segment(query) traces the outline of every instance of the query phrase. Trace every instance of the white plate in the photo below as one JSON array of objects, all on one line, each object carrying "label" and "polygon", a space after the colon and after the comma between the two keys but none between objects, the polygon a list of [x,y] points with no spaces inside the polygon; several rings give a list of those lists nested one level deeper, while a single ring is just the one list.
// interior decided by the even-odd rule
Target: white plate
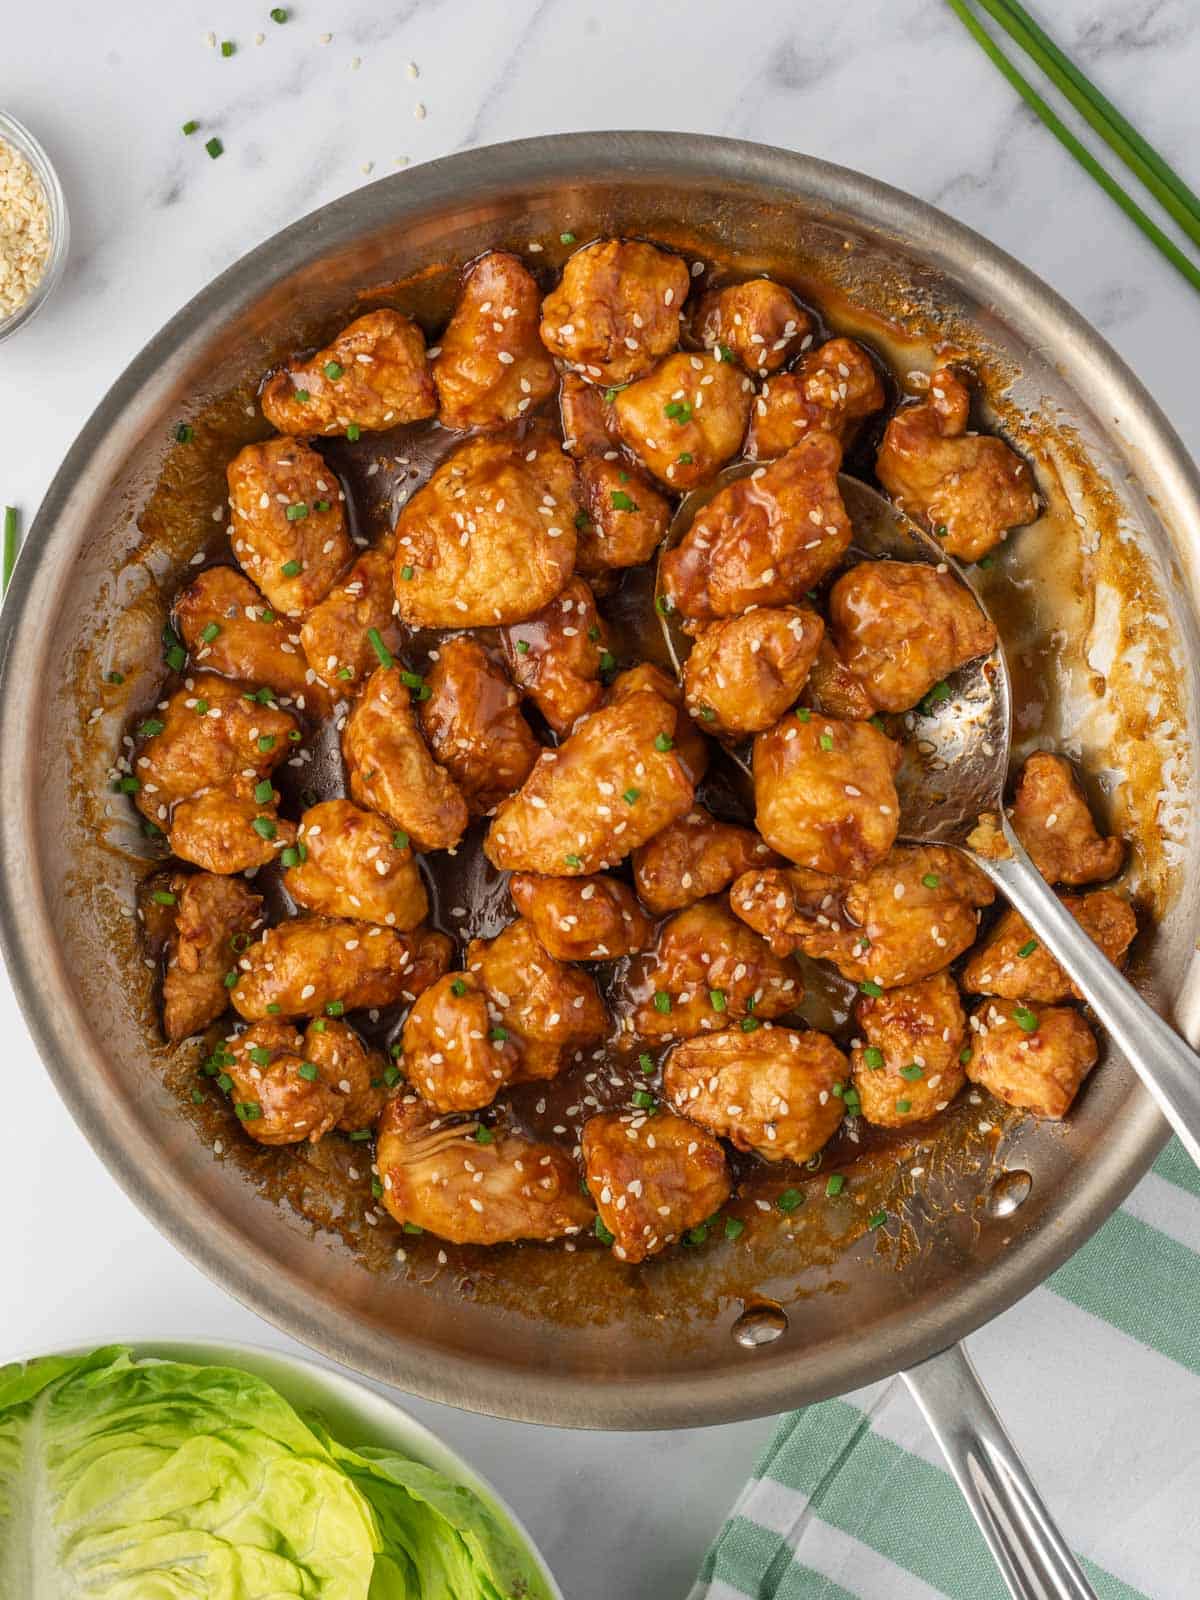
[{"label": "white plate", "polygon": [[[554,1600],[566,1600],[551,1571],[524,1526],[494,1487],[423,1425],[382,1392],[353,1377],[310,1360],[259,1347],[208,1342],[169,1342],[114,1339],[97,1343],[127,1344],[136,1358],[238,1368],[264,1379],[296,1409],[318,1412],[339,1442],[355,1447],[364,1444],[388,1448],[428,1466],[479,1495],[531,1554]],[[87,1345],[51,1353],[72,1355],[86,1353],[98,1345]],[[34,1358],[30,1354],[11,1358],[23,1362]]]}]

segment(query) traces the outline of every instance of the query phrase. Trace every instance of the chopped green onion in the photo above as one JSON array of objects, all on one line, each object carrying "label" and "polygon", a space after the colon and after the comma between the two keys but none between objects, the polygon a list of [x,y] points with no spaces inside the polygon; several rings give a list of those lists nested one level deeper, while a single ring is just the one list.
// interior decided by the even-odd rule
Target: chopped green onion
[{"label": "chopped green onion", "polygon": [[883,993],[883,989],[878,983],[873,980],[865,980],[859,983],[858,988],[862,994],[875,998],[881,997]]},{"label": "chopped green onion", "polygon": [[628,805],[632,806],[639,800],[641,791],[634,787],[632,787],[623,792],[623,798]]},{"label": "chopped green onion", "polygon": [[308,402],[310,398],[310,392],[303,388],[293,389],[293,399],[299,403],[304,404]]},{"label": "chopped green onion", "polygon": [[1030,939],[1018,949],[1017,954],[1019,958],[1025,959],[1032,955],[1038,948],[1038,941],[1035,939]]},{"label": "chopped green onion", "polygon": [[256,742],[258,750],[263,753],[268,753],[274,749],[276,742],[276,736],[268,734],[266,735],[259,735]]},{"label": "chopped green onion", "polygon": [[655,1064],[651,1055],[645,1051],[639,1054],[638,1060],[640,1068],[644,1075],[648,1076],[653,1075],[655,1068]]},{"label": "chopped green onion", "polygon": [[564,857],[564,861],[567,866],[577,870],[582,867],[582,859],[576,854],[569,854]]},{"label": "chopped green onion", "polygon": [[347,441],[356,442],[360,439],[360,428],[358,424],[352,423],[347,425],[346,434]]},{"label": "chopped green onion", "polygon": [[943,681],[933,686],[919,703],[918,709],[925,715],[930,715],[937,705],[951,698],[951,692],[948,685]]},{"label": "chopped green onion", "polygon": [[577,530],[582,531],[589,527],[590,519],[587,510],[581,509],[575,513],[574,520],[574,524]]},{"label": "chopped green onion", "polygon": [[757,1030],[760,1025],[759,1019],[753,1016],[748,1016],[743,1018],[740,1025],[741,1029],[744,1033],[749,1033]]},{"label": "chopped green onion", "polygon": [[182,125],[181,131],[185,136],[189,136],[198,130],[199,124],[197,120],[190,119]]},{"label": "chopped green onion", "polygon": [[190,1093],[190,1096],[193,1104],[198,1105],[203,1104],[206,1098],[202,1092],[197,1088],[193,1087]]},{"label": "chopped green onion", "polygon": [[252,822],[251,826],[258,835],[265,840],[273,840],[277,833],[277,824],[273,819],[265,817],[256,817]]},{"label": "chopped green onion", "polygon": [[671,737],[663,733],[659,733],[655,738],[654,743],[655,749],[661,753],[668,753],[674,746],[674,742]]},{"label": "chopped green onion", "polygon": [[730,1217],[725,1219],[724,1231],[726,1239],[730,1241],[736,1241],[744,1231],[746,1225],[744,1220]]},{"label": "chopped green onion", "polygon": [[612,508],[623,511],[634,511],[638,509],[635,503],[627,492],[623,490],[610,491],[610,496]]},{"label": "chopped green onion", "polygon": [[867,1047],[863,1053],[863,1059],[866,1066],[872,1070],[880,1070],[884,1065],[885,1058],[882,1050],[876,1047]]},{"label": "chopped green onion", "polygon": [[298,848],[292,847],[287,847],[282,852],[280,858],[282,866],[286,869],[290,869],[299,865],[301,859]]},{"label": "chopped green onion", "polygon": [[370,1140],[372,1136],[372,1130],[369,1128],[362,1128],[349,1133],[348,1137],[353,1142],[364,1142]]},{"label": "chopped green onion", "polygon": [[269,1065],[271,1060],[271,1051],[265,1047],[256,1046],[249,1049],[247,1053],[253,1064],[261,1068]]},{"label": "chopped green onion", "polygon": [[735,360],[732,350],[726,345],[722,343],[718,343],[716,347],[718,360],[725,363],[731,363]]},{"label": "chopped green onion", "polygon": [[329,1017],[337,1018],[344,1015],[345,1009],[344,1001],[338,1000],[334,1000],[327,1003],[324,1009],[326,1013]]},{"label": "chopped green onion", "polygon": [[888,1213],[883,1209],[872,1214],[868,1220],[868,1228],[872,1230],[876,1230],[885,1225],[888,1219]]},{"label": "chopped green onion", "polygon": [[[288,521],[293,522],[305,519],[309,513],[309,508],[306,502],[299,502],[287,505],[285,516]],[[298,564],[295,570],[299,571]]]},{"label": "chopped green onion", "polygon": [[693,464],[694,458],[691,452],[682,452],[676,459],[676,463],[687,465]]},{"label": "chopped green onion", "polygon": [[908,1081],[916,1081],[922,1078],[924,1074],[924,1068],[914,1061],[900,1069],[900,1075]]},{"label": "chopped green onion", "polygon": [[560,242],[565,245],[573,244],[576,240],[576,236],[574,232],[569,231],[560,232]]},{"label": "chopped green onion", "polygon": [[323,369],[324,375],[332,381],[336,381],[344,375],[344,369],[342,365],[336,361],[331,360],[324,364]]},{"label": "chopped green onion", "polygon": [[690,421],[693,411],[691,404],[685,401],[671,401],[663,407],[665,416],[678,422],[681,426]]},{"label": "chopped green onion", "polygon": [[819,735],[819,744],[821,749],[826,752],[834,750],[834,741],[832,736],[826,732]]},{"label": "chopped green onion", "polygon": [[[385,644],[378,629],[373,627],[368,629],[367,634],[368,639],[381,665],[386,668],[394,666],[394,660],[389,650]],[[422,680],[418,679],[418,684]]]},{"label": "chopped green onion", "polygon": [[[124,683],[124,675],[116,670],[108,672],[105,676],[105,681],[114,686],[118,686]],[[7,556],[9,513],[13,513],[14,520],[13,525],[15,530],[15,515],[12,508],[6,508],[5,527],[6,568],[7,564]]]},{"label": "chopped green onion", "polygon": [[275,7],[270,10],[269,15],[271,20],[278,24],[284,24],[288,19],[289,14],[286,8],[282,7]]},{"label": "chopped green onion", "polygon": [[164,906],[174,906],[177,902],[177,896],[172,892],[164,890],[154,890],[152,897],[155,903]]},{"label": "chopped green onion", "polygon": [[845,1179],[843,1175],[835,1173],[829,1176],[825,1188],[826,1197],[835,1197],[842,1193],[845,1186]]},{"label": "chopped green onion", "polygon": [[130,794],[140,791],[142,784],[136,776],[126,775],[117,780],[115,787],[118,792]]},{"label": "chopped green onion", "polygon": [[389,1087],[393,1087],[400,1079],[402,1075],[399,1069],[393,1064],[388,1064],[384,1070],[383,1077],[385,1084]]},{"label": "chopped green onion", "polygon": [[192,442],[194,438],[194,428],[190,425],[185,423],[181,423],[176,426],[174,436],[177,442],[181,444],[186,444]]},{"label": "chopped green onion", "polygon": [[140,737],[149,738],[154,737],[163,732],[165,725],[163,721],[155,718],[146,720],[138,726],[137,732]]},{"label": "chopped green onion", "polygon": [[940,879],[937,874],[928,873],[923,875],[921,881],[924,886],[930,889],[937,889],[940,885]]},{"label": "chopped green onion", "polygon": [[634,1105],[640,1109],[651,1110],[655,1108],[657,1103],[653,1095],[642,1089],[637,1089],[632,1094],[631,1098]]},{"label": "chopped green onion", "polygon": [[908,1114],[911,1110],[911,1102],[906,1099],[897,1099],[895,1106],[896,1111],[901,1114]]},{"label": "chopped green onion", "polygon": [[400,575],[402,580],[407,581],[412,581],[414,574],[414,568],[410,565],[406,565],[401,568]]},{"label": "chopped green onion", "polygon": [[1038,1019],[1035,1013],[1024,1007],[1016,1007],[1013,1012],[1013,1020],[1026,1032],[1036,1031],[1038,1027]]},{"label": "chopped green onion", "polygon": [[202,629],[200,637],[204,643],[212,643],[219,635],[221,631],[220,625],[215,622],[211,622]]},{"label": "chopped green onion", "polygon": [[423,1227],[414,1223],[406,1221],[402,1225],[404,1233],[412,1235],[422,1235],[424,1231]]},{"label": "chopped green onion", "polygon": [[251,1121],[258,1120],[262,1115],[261,1105],[256,1102],[235,1103],[235,1112],[242,1121]]},{"label": "chopped green onion", "polygon": [[803,723],[807,723],[811,721],[812,714],[810,709],[803,707],[797,707],[795,714],[799,721]]},{"label": "chopped green onion", "polygon": [[527,654],[530,649],[530,644],[528,640],[521,639],[516,641],[515,647],[517,652],[521,654]]},{"label": "chopped green onion", "polygon": [[502,1026],[497,1025],[491,1028],[489,1032],[489,1039],[495,1043],[503,1043],[507,1041],[509,1037],[508,1031]]},{"label": "chopped green onion", "polygon": [[214,137],[206,141],[205,148],[211,159],[217,159],[223,154],[224,148],[220,138]]},{"label": "chopped green onion", "polygon": [[609,1246],[614,1243],[614,1236],[603,1222],[598,1214],[594,1223],[594,1234],[602,1244]]},{"label": "chopped green onion", "polygon": [[263,780],[254,787],[253,795],[257,804],[270,804],[274,798],[274,789],[270,780]]},{"label": "chopped green onion", "polygon": [[961,1064],[965,1065],[969,1063],[973,1053],[970,1046],[966,1045],[960,1051],[959,1056],[959,1060]]},{"label": "chopped green onion", "polygon": [[604,650],[600,655],[599,666],[601,674],[608,674],[614,671],[616,664],[616,659],[612,652],[608,650]]},{"label": "chopped green onion", "polygon": [[466,984],[464,980],[460,978],[452,981],[451,986],[452,993],[457,997],[462,997],[466,992]]},{"label": "chopped green onion", "polygon": [[710,1002],[714,1010],[718,1012],[724,1012],[726,1009],[726,996],[724,991],[720,989],[711,989],[709,993]]},{"label": "chopped green onion", "polygon": [[194,708],[197,715],[202,717],[206,715],[210,707],[207,699],[200,698],[195,701]]},{"label": "chopped green onion", "polygon": [[221,42],[220,49],[221,56],[224,58],[232,57],[235,52],[235,45],[233,41],[227,40]]},{"label": "chopped green onion", "polygon": [[239,980],[239,974],[236,969],[232,969],[224,975],[223,981],[224,985],[228,990],[234,988]]},{"label": "chopped green onion", "polygon": [[299,575],[302,570],[302,565],[298,560],[292,559],[282,564],[280,569],[283,576],[291,578]]},{"label": "chopped green onion", "polygon": [[481,1124],[476,1130],[474,1136],[476,1142],[482,1145],[488,1145],[494,1142],[494,1136],[491,1130]]},{"label": "chopped green onion", "polygon": [[673,611],[674,607],[673,603],[669,596],[660,593],[655,600],[655,607],[657,612],[663,616],[667,616]]},{"label": "chopped green onion", "polygon": [[411,689],[420,689],[424,684],[424,680],[422,676],[407,670],[401,670],[400,677],[403,684]]},{"label": "chopped green onion", "polygon": [[233,1089],[233,1078],[227,1073],[220,1073],[216,1079],[217,1087],[227,1094]]},{"label": "chopped green onion", "polygon": [[804,1199],[803,1193],[795,1188],[788,1188],[776,1197],[775,1204],[778,1209],[785,1214],[789,1214],[799,1208]]}]

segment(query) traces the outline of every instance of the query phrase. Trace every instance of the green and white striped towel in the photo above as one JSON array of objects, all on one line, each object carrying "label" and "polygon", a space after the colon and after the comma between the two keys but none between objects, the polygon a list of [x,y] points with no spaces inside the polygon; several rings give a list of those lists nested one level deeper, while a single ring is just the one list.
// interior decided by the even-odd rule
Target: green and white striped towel
[{"label": "green and white striped towel", "polygon": [[[1000,1413],[1101,1600],[1200,1600],[1200,1174],[1174,1141],[1121,1209],[1048,1283],[970,1339],[970,1351]],[[781,1418],[768,1447],[710,1551],[689,1600],[1003,1600],[1008,1593],[918,1411],[899,1379]]]}]

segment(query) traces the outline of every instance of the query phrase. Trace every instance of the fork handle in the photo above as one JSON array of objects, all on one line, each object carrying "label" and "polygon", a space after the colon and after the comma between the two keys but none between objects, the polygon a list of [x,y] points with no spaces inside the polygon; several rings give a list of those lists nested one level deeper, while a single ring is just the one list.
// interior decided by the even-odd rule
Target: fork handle
[{"label": "fork handle", "polygon": [[992,879],[1067,973],[1150,1093],[1194,1161],[1200,1166],[1200,1057],[1137,992],[1090,938],[1038,872],[1004,816],[1004,835],[1012,854],[1006,859],[992,860],[968,851],[973,861]]}]

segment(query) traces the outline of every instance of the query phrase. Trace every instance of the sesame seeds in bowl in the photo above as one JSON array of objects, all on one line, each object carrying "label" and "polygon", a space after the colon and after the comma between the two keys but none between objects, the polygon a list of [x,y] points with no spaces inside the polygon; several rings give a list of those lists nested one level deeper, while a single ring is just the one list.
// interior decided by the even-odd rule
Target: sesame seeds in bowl
[{"label": "sesame seeds in bowl", "polygon": [[0,342],[30,320],[46,301],[61,276],[69,245],[69,222],[65,199],[56,173],[41,145],[19,122],[0,111]]}]

